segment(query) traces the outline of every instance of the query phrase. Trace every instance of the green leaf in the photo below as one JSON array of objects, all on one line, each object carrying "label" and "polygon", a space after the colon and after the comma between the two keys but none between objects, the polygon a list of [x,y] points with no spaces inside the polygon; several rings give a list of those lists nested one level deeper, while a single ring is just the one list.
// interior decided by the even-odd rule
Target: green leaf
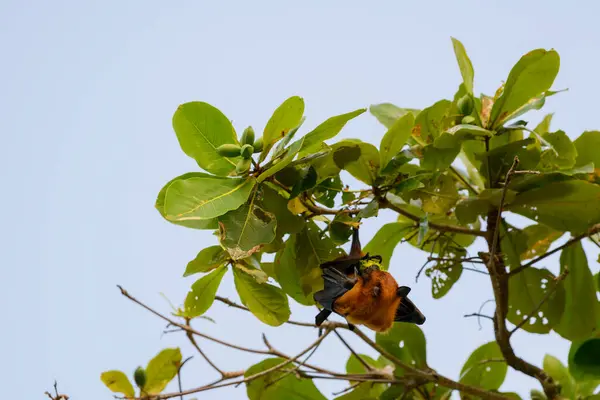
[{"label": "green leaf", "polygon": [[520,328],[528,332],[542,334],[548,333],[560,322],[565,306],[565,291],[562,283],[559,283],[558,289],[554,290],[556,277],[546,269],[538,269],[530,266],[510,279],[509,292],[509,307],[507,318],[510,322],[516,325],[520,323],[543,302],[550,291],[555,291],[550,297],[534,315]]},{"label": "green leaf", "polygon": [[564,131],[556,131],[558,132],[548,133],[543,137],[551,146],[551,148],[544,151],[541,156],[541,162],[543,169],[570,168],[574,166],[577,156],[577,151],[574,145]]},{"label": "green leaf", "polygon": [[284,234],[289,233],[297,233],[303,229],[305,222],[304,218],[301,217],[290,212],[287,206],[288,201],[280,191],[269,183],[261,187],[263,195],[261,201],[261,207],[268,212],[272,213],[275,217],[277,222],[276,233],[276,237],[283,237]]},{"label": "green leaf", "polygon": [[417,325],[402,323],[395,323],[390,331],[384,334],[380,333],[376,333],[376,343],[378,344],[397,358],[408,364],[421,369],[427,367],[426,352],[426,340],[422,331]]},{"label": "green leaf", "polygon": [[580,340],[587,338],[592,334],[598,325],[598,320],[596,290],[592,274],[588,266],[587,258],[580,242],[576,242],[562,250],[560,258],[561,269],[561,273],[568,267],[569,273],[564,281],[564,285],[566,293],[566,300],[564,312],[559,324],[553,328],[559,335],[566,339],[571,341]]},{"label": "green leaf", "polygon": [[395,248],[400,241],[410,230],[414,228],[415,223],[411,221],[407,221],[403,222],[394,222],[383,225],[380,229],[364,248],[364,253],[376,254],[382,256],[382,269],[387,270],[389,269],[391,259]]},{"label": "green leaf", "polygon": [[438,262],[436,265],[425,270],[425,274],[431,279],[432,287],[432,297],[436,299],[440,299],[448,293],[452,287],[458,280],[462,274],[463,270],[462,264],[460,261],[460,255],[456,255],[453,259]]},{"label": "green leaf", "polygon": [[179,348],[168,348],[163,350],[150,360],[146,368],[147,381],[144,390],[148,394],[157,394],[162,392],[170,381],[176,376],[181,363],[182,356]]},{"label": "green leaf", "polygon": [[[498,390],[504,381],[507,371],[507,366],[505,362],[486,362],[492,360],[504,359],[497,343],[494,341],[485,344],[476,349],[470,356],[462,368],[460,375],[460,383],[476,386],[489,390]],[[469,398],[461,394],[461,398]]]},{"label": "green leaf", "polygon": [[328,119],[322,123],[313,130],[305,135],[303,145],[299,157],[303,157],[321,148],[323,142],[337,135],[343,128],[347,122],[364,113],[368,109],[362,108],[348,113],[335,116]]},{"label": "green leaf", "polygon": [[347,139],[336,143],[333,147],[333,157],[338,167],[344,169],[357,179],[367,184],[373,184],[378,174],[380,166],[380,157],[379,152],[376,147],[368,143],[363,142],[357,139]]},{"label": "green leaf", "polygon": [[[363,383],[359,383],[352,391],[340,396],[336,397],[335,400],[379,400],[379,396],[385,391],[387,384],[380,384],[372,382],[365,382]],[[364,374],[369,372],[355,355],[351,355],[346,364],[346,372],[349,374]],[[382,369],[386,366],[385,363],[380,360],[375,360],[368,355],[360,354],[360,358],[373,368],[378,369]],[[350,383],[356,383],[351,381]]]},{"label": "green leaf", "polygon": [[496,127],[500,125],[510,117],[513,113],[530,100],[540,95],[549,90],[555,79],[559,69],[560,61],[558,53],[553,50],[547,51],[543,49],[536,49],[524,55],[512,69],[506,81],[501,95],[494,103],[492,108],[489,126]]},{"label": "green leaf", "polygon": [[185,154],[196,160],[200,167],[210,173],[221,176],[226,176],[235,172],[235,166],[240,157],[226,158],[219,155],[216,149],[224,144],[239,144],[236,133],[229,119],[218,109],[205,102],[189,102],[179,106],[173,117],[173,127],[180,145]]},{"label": "green leaf", "polygon": [[290,199],[292,199],[304,192],[311,189],[316,186],[318,177],[317,173],[314,167],[310,166],[306,166],[300,170],[300,178],[294,185],[290,193]]},{"label": "green leaf", "polygon": [[356,222],[347,214],[337,214],[334,218],[329,225],[328,229],[329,231],[329,235],[333,242],[337,245],[341,245],[347,242],[352,234],[352,227],[356,225]]},{"label": "green leaf", "polygon": [[164,209],[166,193],[169,186],[174,182],[178,180],[184,180],[193,177],[203,177],[206,175],[202,173],[188,173],[173,179],[165,184],[158,194],[155,205],[156,208],[163,217],[168,221],[172,223],[190,228],[199,229],[218,229],[218,223],[216,219],[194,220],[171,221],[168,219]]},{"label": "green leaf", "polygon": [[435,171],[444,170],[450,166],[460,151],[460,146],[452,148],[447,148],[441,149],[437,148],[432,144],[423,147],[423,158],[421,161],[421,167],[426,170]]},{"label": "green leaf", "polygon": [[184,305],[184,315],[189,318],[195,318],[205,313],[211,306],[214,301],[218,288],[224,275],[227,271],[226,266],[221,266],[209,274],[202,277],[192,284],[190,292],[187,294]]},{"label": "green leaf", "polygon": [[452,37],[451,39],[452,41],[455,54],[467,93],[473,96],[473,88],[474,72],[472,64],[462,43],[458,40]]},{"label": "green leaf", "polygon": [[536,141],[532,138],[527,139],[519,140],[493,148],[488,152],[477,153],[475,156],[481,163],[479,169],[487,181],[487,170],[489,165],[492,182],[495,182],[505,177],[514,161],[516,155],[520,161],[518,170],[526,170],[533,169],[538,165],[540,158],[540,150],[536,145]]},{"label": "green leaf", "polygon": [[[312,380],[299,378],[293,373],[287,372],[295,367],[292,363],[283,367],[252,380],[246,382],[248,400],[327,400],[317,389]],[[246,370],[244,377],[247,378],[285,363],[287,360],[280,358],[268,358],[252,366]]]},{"label": "green leaf", "polygon": [[419,114],[420,110],[407,108],[400,108],[390,103],[381,103],[379,104],[371,105],[369,110],[373,116],[374,115],[380,123],[384,125],[388,129],[392,127],[395,122],[400,118],[409,113],[415,117]]},{"label": "green leaf", "polygon": [[275,238],[277,222],[274,215],[260,207],[260,197],[262,194],[258,190],[253,193],[248,202],[237,209],[229,212],[219,218],[221,244],[226,248],[231,257],[235,260],[245,258],[259,250],[261,245],[271,243]]},{"label": "green leaf", "polygon": [[577,152],[577,158],[574,166],[582,166],[591,163],[598,168],[600,168],[600,153],[598,150],[600,147],[600,131],[585,131],[573,142]]},{"label": "green leaf", "polygon": [[399,152],[409,139],[415,119],[411,113],[408,113],[395,122],[390,129],[386,132],[381,141],[380,147],[381,165],[384,169],[392,158]]},{"label": "green leaf", "polygon": [[550,114],[545,115],[541,122],[534,128],[534,131],[543,137],[544,135],[550,131],[550,125],[554,114],[550,112]]},{"label": "green leaf", "polygon": [[117,393],[121,393],[128,398],[134,398],[135,394],[134,389],[126,374],[121,371],[116,370],[112,370],[101,373],[101,378],[102,382],[113,392]]},{"label": "green leaf", "polygon": [[259,175],[257,179],[259,183],[263,181],[267,178],[273,175],[282,170],[290,164],[301,149],[304,139],[305,138],[301,138],[290,145],[286,152],[284,157],[280,160],[276,162],[270,167]]},{"label": "green leaf", "polygon": [[226,178],[203,174],[193,176],[181,177],[172,182],[167,188],[164,201],[164,210],[166,219],[173,222],[204,220],[211,219],[222,215],[231,210],[235,210],[247,200],[256,182],[254,178]]},{"label": "green leaf", "polygon": [[583,181],[578,180],[549,183],[539,188],[520,193],[513,202],[507,206],[508,210],[525,216],[560,231],[582,232],[588,229],[591,225],[600,222],[600,186]]},{"label": "green leaf", "polygon": [[270,150],[274,144],[285,136],[287,132],[301,123],[304,111],[304,100],[296,95],[287,99],[276,109],[266,125],[262,136],[264,145],[263,150],[260,155],[259,162],[265,160]]},{"label": "green leaf", "polygon": [[183,276],[185,277],[197,273],[206,273],[224,264],[228,257],[226,252],[219,246],[215,245],[206,248],[200,251],[194,260],[190,261],[187,266]]},{"label": "green leaf", "polygon": [[266,283],[260,284],[250,275],[236,268],[233,269],[235,286],[242,302],[259,320],[268,325],[273,326],[279,326],[288,320],[291,313],[290,310],[287,297],[281,289]]},{"label": "green leaf", "polygon": [[[573,342],[569,352],[569,370],[572,376],[578,381],[584,382],[587,381],[596,381],[600,380],[600,337],[595,337],[589,339],[576,342]],[[596,387],[600,382],[596,382]]]},{"label": "green leaf", "polygon": [[451,121],[448,115],[452,104],[449,100],[440,100],[431,106],[424,109],[416,116],[414,127],[412,131],[412,135],[419,144],[430,144],[443,132],[449,128]]},{"label": "green leaf", "polygon": [[441,149],[453,149],[459,146],[464,140],[481,140],[485,138],[490,138],[494,135],[492,132],[475,125],[462,124],[456,125],[445,131],[438,137],[434,140],[434,146]]},{"label": "green leaf", "polygon": [[547,252],[551,244],[562,236],[563,233],[541,224],[536,224],[534,225],[530,225],[523,229],[522,234],[526,237],[525,241],[526,245],[520,253],[520,259],[522,260],[531,259],[541,255]]},{"label": "green leaf", "polygon": [[[238,262],[234,264],[234,267],[241,270],[245,273],[253,277],[257,283],[262,284],[268,282],[268,276],[266,272],[260,269],[255,266],[250,265],[243,262]],[[260,263],[257,264],[260,266]]]},{"label": "green leaf", "polygon": [[340,192],[346,193],[348,192],[343,192],[343,185],[339,175],[334,176],[324,180],[319,183],[313,192],[316,201],[330,208],[335,207],[335,199]]},{"label": "green leaf", "polygon": [[312,295],[323,288],[320,264],[334,259],[343,254],[329,237],[321,235],[321,229],[312,221],[307,223],[302,231],[292,236],[286,241],[284,250],[278,254],[275,260],[275,273],[282,288],[287,294],[299,303],[305,305],[314,305],[314,300]]},{"label": "green leaf", "polygon": [[575,383],[568,370],[561,362],[561,361],[552,355],[546,354],[543,361],[543,370],[554,379],[555,383],[560,384],[562,388],[561,391],[561,395],[569,399],[576,398],[575,387]]}]

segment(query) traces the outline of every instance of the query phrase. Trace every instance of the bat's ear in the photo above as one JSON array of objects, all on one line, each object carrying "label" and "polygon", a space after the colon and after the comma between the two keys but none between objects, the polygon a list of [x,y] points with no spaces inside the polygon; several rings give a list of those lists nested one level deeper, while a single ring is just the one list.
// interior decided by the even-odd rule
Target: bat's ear
[{"label": "bat's ear", "polygon": [[406,286],[399,286],[397,290],[397,296],[403,298],[407,297],[411,290],[411,288]]}]

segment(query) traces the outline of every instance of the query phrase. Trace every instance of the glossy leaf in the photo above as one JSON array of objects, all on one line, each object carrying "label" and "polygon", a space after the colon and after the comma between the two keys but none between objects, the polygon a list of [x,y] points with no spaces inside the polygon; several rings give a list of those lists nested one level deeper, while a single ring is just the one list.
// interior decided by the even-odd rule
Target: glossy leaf
[{"label": "glossy leaf", "polygon": [[343,185],[338,174],[335,176],[331,177],[324,180],[319,183],[313,192],[316,201],[330,208],[335,207],[335,200],[338,194],[343,191]]},{"label": "glossy leaf", "polygon": [[282,170],[290,164],[296,156],[300,150],[302,146],[304,138],[301,138],[290,145],[285,154],[285,156],[259,175],[257,179],[259,183]]},{"label": "glossy leaf", "polygon": [[166,194],[168,187],[174,182],[178,180],[184,180],[193,177],[204,177],[205,174],[197,172],[199,173],[188,173],[177,177],[168,182],[163,187],[160,191],[155,202],[155,206],[163,218],[172,223],[190,228],[199,229],[218,229],[218,223],[216,218],[212,219],[196,220],[182,220],[170,221],[167,217],[164,207]]},{"label": "glossy leaf", "polygon": [[388,129],[392,127],[395,122],[400,118],[409,113],[410,113],[415,117],[419,114],[420,110],[407,108],[401,108],[394,105],[390,103],[381,103],[379,104],[371,105],[369,109],[372,115],[374,115],[380,123],[384,125]]},{"label": "glossy leaf", "polygon": [[568,368],[563,365],[559,359],[548,354],[546,354],[543,361],[543,370],[553,378],[556,383],[561,385],[561,395],[568,399],[576,398],[576,390],[575,383],[568,370]]},{"label": "glossy leaf", "polygon": [[227,253],[219,246],[210,246],[200,251],[194,260],[190,261],[187,266],[183,276],[185,277],[197,273],[206,273],[224,264],[228,257]]},{"label": "glossy leaf", "polygon": [[565,181],[546,184],[539,188],[530,190],[520,194],[516,198],[506,209],[525,216],[560,231],[582,232],[594,224],[600,222],[600,186],[583,181]]},{"label": "glossy leaf", "polygon": [[588,266],[587,258],[580,242],[576,242],[562,250],[560,257],[561,273],[568,267],[569,273],[564,282],[566,297],[565,310],[559,324],[553,329],[564,338],[571,341],[580,340],[587,338],[591,335],[598,325],[598,319],[596,290],[592,274]]},{"label": "glossy leaf", "polygon": [[266,283],[260,284],[250,275],[237,268],[233,268],[235,286],[242,302],[259,320],[268,325],[273,326],[279,326],[288,320],[291,313],[290,310],[287,297],[281,289]]},{"label": "glossy leaf", "polygon": [[[600,339],[598,336],[584,340],[575,342],[572,343],[569,353],[569,371],[577,381],[600,381]],[[600,382],[596,382],[596,386],[600,383]]]},{"label": "glossy leaf", "polygon": [[426,339],[421,329],[416,325],[404,323],[395,323],[390,331],[384,334],[380,333],[376,333],[376,343],[378,344],[397,358],[417,368],[424,368],[427,366],[426,347]]},{"label": "glossy leaf", "polygon": [[245,258],[259,250],[261,245],[270,243],[275,238],[277,221],[273,213],[267,211],[260,207],[262,192],[255,191],[248,202],[237,209],[229,212],[219,218],[221,244],[226,248],[232,259],[241,259]]},{"label": "glossy leaf", "polygon": [[279,283],[284,291],[300,304],[307,305],[314,304],[313,294],[323,287],[320,264],[334,259],[343,254],[340,250],[328,236],[322,236],[319,227],[313,222],[308,222],[302,231],[288,239],[283,250],[275,259],[275,271]]},{"label": "glossy leaf", "polygon": [[456,125],[440,134],[441,135],[434,140],[434,147],[442,149],[452,149],[458,147],[464,140],[483,140],[486,138],[490,138],[494,135],[492,132],[475,125],[461,124],[460,125]]},{"label": "glossy leaf", "polygon": [[214,175],[226,176],[234,172],[239,157],[231,158],[226,158],[219,155],[216,149],[223,144],[238,144],[237,135],[229,119],[218,109],[204,102],[189,102],[179,106],[173,117],[173,127],[182,150],[196,161],[201,168]]},{"label": "glossy leaf", "polygon": [[431,106],[424,109],[416,116],[415,123],[412,133],[412,135],[419,144],[430,144],[444,131],[450,127],[450,119],[447,117],[452,103],[447,100],[440,100]]},{"label": "glossy leaf", "polygon": [[540,95],[549,90],[555,79],[559,69],[560,60],[557,52],[553,50],[547,51],[543,49],[538,49],[525,54],[512,69],[507,79],[500,97],[495,101],[491,112],[490,125],[494,127],[498,126],[510,117],[513,113],[530,100]]},{"label": "glossy leaf", "polygon": [[474,72],[472,64],[467,54],[463,44],[458,40],[451,37],[455,54],[459,67],[463,80],[464,86],[467,92],[472,95],[473,93],[473,88]]},{"label": "glossy leaf", "polygon": [[555,287],[555,277],[552,273],[545,269],[538,269],[530,266],[510,279],[509,292],[509,306],[507,318],[510,322],[516,325],[520,323],[532,313],[547,296],[550,291],[554,292],[544,303],[540,309],[520,328],[528,332],[543,334],[548,333],[560,322],[565,306],[565,291],[561,282],[556,290]]},{"label": "glossy leaf", "polygon": [[154,358],[149,361],[146,368],[146,374],[147,378],[144,390],[147,394],[157,394],[162,392],[170,381],[176,376],[181,364],[182,355],[179,348],[167,348],[158,353]]},{"label": "glossy leaf", "polygon": [[444,149],[437,148],[432,144],[423,147],[423,158],[421,161],[421,167],[427,170],[434,171],[446,170],[453,163],[460,151],[460,146],[452,148],[442,148]]},{"label": "glossy leaf", "polygon": [[260,201],[262,209],[275,215],[277,224],[276,231],[276,236],[281,237],[287,233],[297,233],[303,229],[305,221],[301,216],[295,215],[287,208],[288,201],[281,192],[279,192],[277,188],[267,185],[261,186],[262,192],[262,197]]},{"label": "glossy leaf", "polygon": [[347,139],[336,143],[333,147],[333,157],[338,167],[344,169],[357,179],[367,184],[373,184],[378,174],[380,166],[380,157],[379,152],[375,146],[356,139]]},{"label": "glossy leaf", "polygon": [[544,151],[541,156],[541,163],[544,169],[551,169],[560,168],[564,169],[574,167],[577,156],[577,151],[574,145],[564,131],[558,131],[556,132],[548,133],[544,136],[544,140],[548,142],[551,146],[551,148]]},{"label": "glossy leaf", "polygon": [[247,200],[256,182],[253,178],[225,178],[204,174],[200,174],[176,180],[169,185],[166,192],[164,202],[164,210],[166,219],[173,222],[204,220],[211,219],[222,215],[231,210],[235,210]]},{"label": "glossy leaf", "polygon": [[303,157],[311,153],[320,149],[323,142],[335,136],[343,129],[347,122],[364,113],[368,109],[362,108],[354,111],[329,118],[304,136],[304,140],[302,148],[300,152],[300,157]]},{"label": "glossy leaf", "polygon": [[[476,349],[469,357],[462,369],[460,375],[460,383],[476,386],[489,390],[498,390],[504,381],[507,371],[507,365],[503,362],[485,362],[485,361],[501,359],[503,358],[498,344],[494,341],[485,344]],[[461,393],[461,398],[471,398]]]},{"label": "glossy leaf", "polygon": [[552,119],[554,114],[550,112],[550,114],[545,115],[541,122],[537,125],[534,129],[535,132],[543,137],[543,136],[549,132],[550,132],[550,127]]},{"label": "glossy leaf", "polygon": [[363,251],[366,253],[381,255],[382,259],[382,269],[386,270],[389,269],[392,256],[395,248],[402,238],[404,238],[409,231],[414,228],[415,223],[411,221],[406,221],[402,222],[394,222],[383,225],[373,238],[368,242]]},{"label": "glossy leaf", "polygon": [[[319,391],[314,384],[312,380],[298,378],[295,374],[286,372],[294,368],[293,363],[252,380],[246,383],[247,395],[249,400],[327,400]],[[246,370],[244,377],[247,378],[278,366],[286,362],[284,358],[268,358],[252,366]]]},{"label": "glossy leaf", "polygon": [[102,382],[113,392],[122,394],[128,398],[135,398],[135,392],[133,387],[126,374],[121,371],[116,370],[112,370],[101,373],[101,378]]},{"label": "glossy leaf", "polygon": [[221,266],[209,274],[204,276],[196,281],[192,286],[190,292],[187,294],[184,305],[185,306],[184,315],[189,318],[195,318],[205,313],[211,306],[214,301],[218,288],[224,275],[227,271],[227,266]]},{"label": "glossy leaf", "polygon": [[575,166],[582,166],[593,163],[596,168],[600,168],[600,153],[598,150],[600,147],[600,131],[584,131],[573,143],[577,152],[577,157]]},{"label": "glossy leaf", "polygon": [[296,95],[287,99],[276,109],[266,125],[262,136],[264,145],[263,150],[259,158],[260,162],[265,160],[270,150],[274,144],[285,136],[287,132],[301,123],[304,111],[304,100]]},{"label": "glossy leaf", "polygon": [[298,181],[294,184],[290,193],[290,198],[292,199],[304,192],[311,189],[316,186],[318,177],[317,173],[314,167],[310,166],[306,166],[300,170],[300,176]]},{"label": "glossy leaf", "polygon": [[411,113],[408,113],[395,122],[390,129],[386,132],[381,141],[380,148],[381,165],[384,169],[393,157],[399,152],[406,143],[411,134],[415,119]]}]

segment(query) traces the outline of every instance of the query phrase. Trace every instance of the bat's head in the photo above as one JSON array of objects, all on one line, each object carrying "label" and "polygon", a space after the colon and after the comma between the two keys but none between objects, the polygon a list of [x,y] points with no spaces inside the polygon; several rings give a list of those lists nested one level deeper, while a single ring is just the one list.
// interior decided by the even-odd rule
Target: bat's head
[{"label": "bat's head", "polygon": [[371,256],[367,253],[364,257],[361,258],[357,266],[358,271],[362,277],[369,276],[371,272],[381,269],[381,264],[382,260],[381,256],[377,255]]}]

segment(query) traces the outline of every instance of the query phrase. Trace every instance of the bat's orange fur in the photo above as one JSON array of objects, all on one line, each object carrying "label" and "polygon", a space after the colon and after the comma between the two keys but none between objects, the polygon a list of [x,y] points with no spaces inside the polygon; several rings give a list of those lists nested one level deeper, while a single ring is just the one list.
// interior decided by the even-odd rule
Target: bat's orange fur
[{"label": "bat's orange fur", "polygon": [[334,304],[334,310],[338,313],[346,317],[347,321],[353,324],[360,325],[364,325],[377,332],[387,332],[393,325],[396,312],[402,299],[397,295],[398,284],[390,273],[376,269],[372,269],[365,277],[358,276],[355,286],[336,300]]}]

